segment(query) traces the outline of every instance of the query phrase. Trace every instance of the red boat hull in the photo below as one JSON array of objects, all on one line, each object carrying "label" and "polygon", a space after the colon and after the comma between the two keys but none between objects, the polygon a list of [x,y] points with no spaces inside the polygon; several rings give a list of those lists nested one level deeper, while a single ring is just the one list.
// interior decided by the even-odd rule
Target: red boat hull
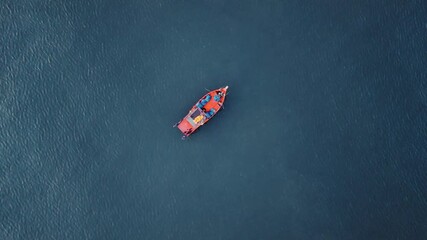
[{"label": "red boat hull", "polygon": [[222,107],[224,103],[228,88],[228,86],[217,89],[209,92],[202,97],[190,110],[186,116],[177,124],[178,129],[184,134],[183,138],[187,137],[193,133],[201,126],[207,123],[213,116],[217,114]]}]

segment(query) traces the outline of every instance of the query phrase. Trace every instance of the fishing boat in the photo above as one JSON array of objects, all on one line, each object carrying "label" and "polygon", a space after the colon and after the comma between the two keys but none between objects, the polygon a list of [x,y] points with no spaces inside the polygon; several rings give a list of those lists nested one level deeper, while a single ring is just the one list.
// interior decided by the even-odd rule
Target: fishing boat
[{"label": "fishing boat", "polygon": [[189,136],[197,130],[201,126],[208,122],[212,117],[216,115],[221,108],[223,108],[224,101],[227,94],[228,86],[210,91],[206,94],[193,106],[185,117],[180,121],[173,126],[176,127],[183,133],[183,140]]}]

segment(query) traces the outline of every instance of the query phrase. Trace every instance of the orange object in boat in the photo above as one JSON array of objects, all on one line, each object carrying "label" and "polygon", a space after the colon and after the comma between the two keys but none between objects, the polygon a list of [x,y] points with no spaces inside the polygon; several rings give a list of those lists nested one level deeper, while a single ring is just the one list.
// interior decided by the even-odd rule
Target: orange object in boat
[{"label": "orange object in boat", "polygon": [[227,94],[228,86],[208,92],[206,95],[205,95],[193,106],[185,117],[173,126],[178,128],[184,135],[182,138],[184,139],[196,131],[199,127],[203,125],[211,119],[222,107],[224,103]]}]

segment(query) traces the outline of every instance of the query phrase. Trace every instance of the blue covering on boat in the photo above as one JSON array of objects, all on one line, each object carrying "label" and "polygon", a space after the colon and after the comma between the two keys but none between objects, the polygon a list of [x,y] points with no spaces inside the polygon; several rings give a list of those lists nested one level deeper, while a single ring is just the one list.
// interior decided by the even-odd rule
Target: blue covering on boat
[{"label": "blue covering on boat", "polygon": [[211,110],[205,113],[205,116],[208,118],[212,117],[215,113],[215,109],[212,108]]},{"label": "blue covering on boat", "polygon": [[215,95],[214,98],[215,101],[219,102],[221,98],[219,95]]}]

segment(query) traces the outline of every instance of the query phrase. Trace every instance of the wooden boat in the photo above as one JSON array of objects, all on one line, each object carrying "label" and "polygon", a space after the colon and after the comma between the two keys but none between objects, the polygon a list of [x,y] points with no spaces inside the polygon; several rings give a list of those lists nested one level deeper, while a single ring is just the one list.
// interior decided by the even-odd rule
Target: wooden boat
[{"label": "wooden boat", "polygon": [[193,106],[185,117],[180,121],[173,126],[176,127],[184,134],[182,138],[183,140],[193,133],[201,126],[208,122],[212,117],[216,115],[221,108],[222,108],[227,94],[228,86],[208,92],[206,95],[205,95]]}]

